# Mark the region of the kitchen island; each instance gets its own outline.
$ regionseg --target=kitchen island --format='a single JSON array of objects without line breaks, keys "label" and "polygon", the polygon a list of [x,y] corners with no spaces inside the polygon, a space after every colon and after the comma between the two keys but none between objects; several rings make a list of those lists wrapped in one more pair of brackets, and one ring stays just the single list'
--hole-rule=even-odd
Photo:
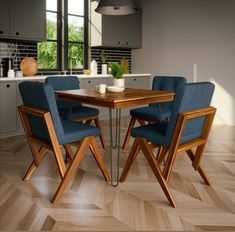
[{"label": "kitchen island", "polygon": [[[7,78],[0,78],[0,138],[8,137],[13,136],[19,135],[23,133],[22,127],[18,113],[17,107],[22,104],[21,97],[18,88],[18,84],[23,81],[35,81],[44,82],[47,76],[42,75],[40,76],[23,77]],[[80,82],[80,88],[87,89],[94,89],[99,84],[104,83],[108,85],[112,85],[113,80],[112,75],[103,75],[100,74],[96,75],[73,75],[77,76]],[[131,88],[135,88],[150,89],[152,83],[150,74],[124,74],[125,82],[125,86]],[[99,116],[101,120],[108,118],[108,114],[107,109],[101,107],[97,107],[100,111]],[[124,109],[123,112],[123,116],[128,115],[130,109]],[[63,74],[58,76],[64,76]]]}]

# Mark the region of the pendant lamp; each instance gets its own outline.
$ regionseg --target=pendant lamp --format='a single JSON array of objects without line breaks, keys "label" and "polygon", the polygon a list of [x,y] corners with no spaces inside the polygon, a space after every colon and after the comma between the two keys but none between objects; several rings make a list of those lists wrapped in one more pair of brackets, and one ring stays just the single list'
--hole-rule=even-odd
[{"label": "pendant lamp", "polygon": [[135,2],[134,4],[133,0],[100,0],[100,1],[95,11],[101,14],[108,15],[126,15],[135,13],[139,10],[136,7]]}]

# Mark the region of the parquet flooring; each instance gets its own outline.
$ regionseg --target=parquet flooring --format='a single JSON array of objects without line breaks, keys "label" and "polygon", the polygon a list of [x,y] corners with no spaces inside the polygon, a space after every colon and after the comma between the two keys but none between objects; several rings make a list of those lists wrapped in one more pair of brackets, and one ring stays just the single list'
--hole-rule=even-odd
[{"label": "parquet flooring", "polygon": [[[178,208],[171,208],[158,183],[155,179],[143,155],[138,156],[125,182],[114,188],[105,182],[92,156],[88,154],[58,204],[52,205],[50,201],[60,181],[58,173],[52,156],[46,156],[42,164],[27,183],[21,180],[32,158],[26,140],[24,136],[13,137],[0,140],[0,230],[30,230],[37,231],[41,230],[76,231],[132,231],[136,230],[155,231],[235,231],[235,127],[223,126],[213,126],[203,159],[203,165],[213,184],[211,188],[205,185],[198,174],[193,169],[187,155],[178,155],[170,181],[170,187],[177,203]],[[128,151],[121,151],[121,171],[128,154]],[[127,117],[122,123],[123,139],[128,121]],[[107,164],[109,155],[104,154]],[[107,127],[106,123],[102,124]]]}]

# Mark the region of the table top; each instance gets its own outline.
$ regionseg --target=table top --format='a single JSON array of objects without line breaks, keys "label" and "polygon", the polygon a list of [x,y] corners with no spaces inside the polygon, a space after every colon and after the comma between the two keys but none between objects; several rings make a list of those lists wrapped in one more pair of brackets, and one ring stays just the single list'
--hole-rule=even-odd
[{"label": "table top", "polygon": [[131,88],[127,88],[122,92],[115,93],[107,91],[105,94],[101,94],[94,90],[88,89],[65,90],[61,91],[56,91],[58,97],[64,99],[75,101],[77,101],[88,104],[105,107],[110,108],[123,108],[127,107],[143,105],[153,103],[169,101],[172,101],[174,97],[174,92],[156,90],[138,89]]}]

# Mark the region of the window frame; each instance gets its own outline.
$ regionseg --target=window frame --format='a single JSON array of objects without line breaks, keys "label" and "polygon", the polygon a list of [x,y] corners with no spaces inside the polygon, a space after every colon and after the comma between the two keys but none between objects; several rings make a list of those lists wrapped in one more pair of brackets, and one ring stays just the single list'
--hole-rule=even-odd
[{"label": "window frame", "polygon": [[[57,60],[56,65],[58,66],[54,69],[38,69],[41,71],[67,71],[69,70],[68,59],[68,43],[69,45],[68,36],[68,17],[69,15],[76,16],[77,18],[78,15],[70,14],[68,12],[68,1],[70,0],[57,0],[57,11],[47,10],[46,11],[46,12],[57,13],[57,40],[46,39],[45,42],[49,41],[53,42],[57,42]],[[83,51],[84,58],[84,62],[83,67],[85,70],[88,66],[89,48],[88,40],[89,38],[88,31],[89,33],[88,26],[88,2],[87,0],[83,0],[84,2],[84,15],[79,15],[80,16],[79,17],[83,17],[84,21],[84,42],[79,42],[79,43],[84,45],[84,53]],[[78,68],[74,68],[71,70],[76,71],[80,71],[83,69]]]}]

